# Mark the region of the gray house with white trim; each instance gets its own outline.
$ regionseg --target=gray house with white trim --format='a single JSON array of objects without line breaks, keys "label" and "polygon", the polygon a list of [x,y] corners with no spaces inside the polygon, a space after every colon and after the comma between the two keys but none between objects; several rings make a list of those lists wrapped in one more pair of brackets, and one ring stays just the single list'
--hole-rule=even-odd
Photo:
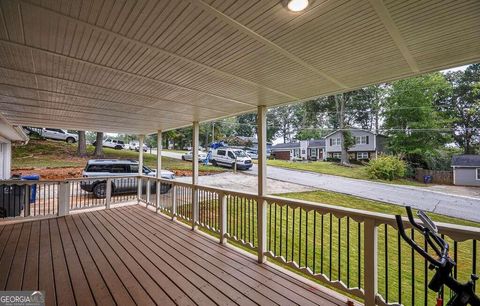
[{"label": "gray house with white trim", "polygon": [[[350,131],[355,140],[355,145],[348,149],[349,159],[362,160],[367,160],[376,158],[381,153],[385,152],[385,145],[387,137],[383,135],[375,133],[371,131],[359,129],[350,129]],[[325,136],[325,150],[326,158],[341,158],[343,135],[342,131],[338,130]]]},{"label": "gray house with white trim", "polygon": [[455,185],[472,186],[476,186],[480,187],[480,155],[458,155],[452,157],[453,179],[454,186]]}]

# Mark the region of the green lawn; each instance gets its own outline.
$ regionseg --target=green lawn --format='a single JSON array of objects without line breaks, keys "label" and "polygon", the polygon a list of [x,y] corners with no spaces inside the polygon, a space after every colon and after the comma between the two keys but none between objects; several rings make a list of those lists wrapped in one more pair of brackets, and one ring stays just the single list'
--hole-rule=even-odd
[{"label": "green lawn", "polygon": [[184,150],[168,149],[164,149],[164,151],[168,152],[179,153],[183,154],[188,152],[190,151]]},{"label": "green lawn", "polygon": [[319,173],[339,176],[357,179],[361,179],[374,181],[391,184],[409,185],[425,187],[428,185],[411,180],[403,179],[399,179],[391,181],[377,180],[369,179],[364,166],[351,164],[351,167],[342,166],[337,163],[331,162],[325,162],[321,161],[317,162],[296,162],[281,160],[268,160],[266,164],[273,166],[291,169],[307,171]]},{"label": "green lawn", "polygon": [[[317,273],[322,273],[334,280],[341,280],[352,287],[363,286],[363,276],[362,272],[364,251],[363,236],[364,232],[363,223],[344,217],[340,219],[330,214],[322,215],[313,211],[306,212],[301,209],[269,204],[267,211],[267,249],[289,261],[293,260],[302,266],[306,266]],[[402,301],[403,305],[424,305],[425,291],[424,287],[425,279],[429,280],[433,274],[430,270],[425,275],[425,261],[408,246],[403,240],[399,240],[398,232],[390,226],[381,225],[378,229],[378,259],[379,291],[385,299],[387,295],[390,302]],[[382,213],[406,215],[403,207],[376,201],[367,200],[351,196],[324,191],[283,194],[278,196]],[[234,198],[228,200],[227,220],[228,232],[235,235],[239,238],[257,245],[256,232],[256,210],[249,202]],[[452,257],[455,247],[458,251],[458,277],[460,281],[466,281],[472,271],[472,241],[460,242],[456,245],[447,236],[447,240],[450,244]],[[436,214],[430,214],[433,220],[471,226],[480,227],[480,224]],[[209,206],[201,202],[201,211],[215,217],[217,209],[217,202]],[[427,290],[428,305],[434,305],[435,294]],[[233,245],[240,246],[240,244],[230,240]],[[416,233],[417,240],[421,234]],[[251,249],[241,247],[255,253]],[[423,239],[418,240],[423,245]],[[446,291],[446,298],[450,293]],[[399,273],[402,274],[399,282]]]},{"label": "green lawn", "polygon": [[[24,168],[43,168],[84,167],[88,159],[91,159],[94,150],[94,146],[88,146],[87,151],[89,155],[86,159],[76,156],[77,145],[60,141],[44,140],[36,140],[32,139],[27,145],[19,146],[14,147],[13,151],[12,166],[13,169]],[[162,156],[162,168],[170,170],[191,170],[191,162],[187,162],[180,160]],[[120,159],[133,159],[138,160],[138,152],[127,150],[116,150],[108,148],[104,148],[105,158]],[[156,155],[144,153],[144,164],[152,168],[156,167]],[[200,171],[220,172],[226,170],[218,167],[200,165]]]}]

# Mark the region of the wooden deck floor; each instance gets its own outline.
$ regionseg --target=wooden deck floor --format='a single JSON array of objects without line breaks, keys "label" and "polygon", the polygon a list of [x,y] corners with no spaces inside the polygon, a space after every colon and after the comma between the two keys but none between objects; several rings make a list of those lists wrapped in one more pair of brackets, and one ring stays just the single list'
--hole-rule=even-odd
[{"label": "wooden deck floor", "polygon": [[112,305],[116,304],[127,305],[195,305],[243,305],[262,304],[337,305],[334,299],[313,287],[268,265],[259,265],[251,257],[219,244],[141,206],[135,205],[113,209],[91,212],[44,220],[25,222],[0,226],[0,290],[45,290],[47,305]]}]

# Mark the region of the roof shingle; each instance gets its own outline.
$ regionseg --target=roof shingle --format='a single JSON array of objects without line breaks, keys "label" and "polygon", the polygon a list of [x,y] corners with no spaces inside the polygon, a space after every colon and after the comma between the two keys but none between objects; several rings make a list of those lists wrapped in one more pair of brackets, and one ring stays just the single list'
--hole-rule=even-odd
[{"label": "roof shingle", "polygon": [[480,167],[480,155],[457,155],[452,157],[452,166],[460,167],[464,166],[469,167]]}]

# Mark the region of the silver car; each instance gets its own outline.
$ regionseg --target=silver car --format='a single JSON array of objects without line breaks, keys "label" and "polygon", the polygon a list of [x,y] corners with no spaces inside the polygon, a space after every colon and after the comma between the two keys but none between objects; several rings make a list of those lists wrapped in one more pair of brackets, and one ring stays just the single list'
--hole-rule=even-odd
[{"label": "silver car", "polygon": [[[192,151],[190,151],[182,155],[182,160],[187,161],[191,161],[193,160],[193,156]],[[200,162],[205,160],[207,157],[207,153],[203,152],[199,152],[198,155],[199,160]]]},{"label": "silver car", "polygon": [[[113,177],[112,184],[112,195],[120,194],[137,193],[137,179],[134,177],[138,175],[139,162],[132,160],[104,159],[102,160],[89,160],[83,172],[83,177],[87,178],[104,177]],[[100,179],[98,180],[86,180],[81,182],[81,189],[93,193],[96,198],[105,198],[106,194],[106,179]],[[165,179],[174,179],[176,175],[172,172],[167,170],[162,170],[161,177]],[[143,168],[143,174],[148,176],[155,177],[157,172],[145,166]],[[165,194],[171,189],[172,185],[168,184],[162,183],[160,189],[160,193]],[[152,193],[156,191],[156,183],[150,185]]]}]

